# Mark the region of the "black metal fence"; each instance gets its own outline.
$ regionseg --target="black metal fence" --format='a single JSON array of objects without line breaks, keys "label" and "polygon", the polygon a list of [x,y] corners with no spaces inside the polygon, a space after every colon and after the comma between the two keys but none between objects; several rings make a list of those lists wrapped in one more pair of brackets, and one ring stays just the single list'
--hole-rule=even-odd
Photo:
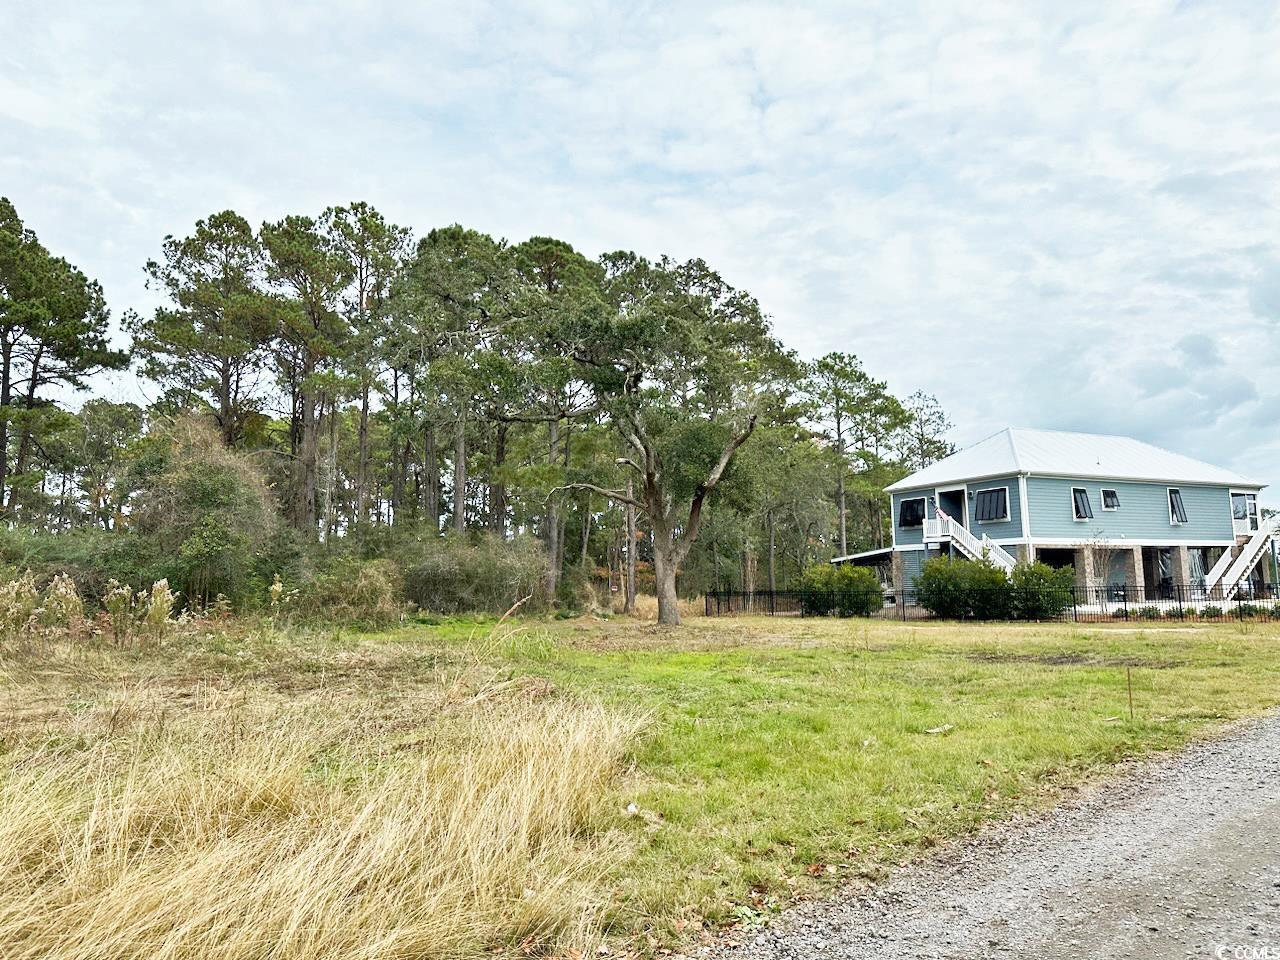
[{"label": "black metal fence", "polygon": [[[924,619],[961,619],[986,621],[1143,622],[1187,622],[1280,621],[1280,596],[1275,585],[1242,582],[1235,591],[1220,586],[1210,590],[1194,584],[1164,584],[1151,589],[1121,586],[1075,587],[1031,591],[1014,587],[923,592],[915,590],[889,591],[868,595],[858,607],[872,618],[901,620]],[[705,611],[708,616],[757,615],[819,616],[839,613],[833,605],[810,591],[792,589],[775,591],[716,591],[705,594]]]}]

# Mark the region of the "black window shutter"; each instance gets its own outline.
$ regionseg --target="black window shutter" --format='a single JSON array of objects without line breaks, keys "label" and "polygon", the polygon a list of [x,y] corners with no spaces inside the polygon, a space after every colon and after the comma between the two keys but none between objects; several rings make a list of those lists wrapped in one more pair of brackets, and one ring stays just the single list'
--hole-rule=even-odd
[{"label": "black window shutter", "polygon": [[1169,494],[1170,508],[1173,519],[1179,523],[1184,523],[1188,522],[1187,514],[1180,490],[1175,488],[1169,490]]},{"label": "black window shutter", "polygon": [[1074,514],[1077,519],[1089,519],[1093,517],[1087,491],[1083,489],[1073,489]]}]

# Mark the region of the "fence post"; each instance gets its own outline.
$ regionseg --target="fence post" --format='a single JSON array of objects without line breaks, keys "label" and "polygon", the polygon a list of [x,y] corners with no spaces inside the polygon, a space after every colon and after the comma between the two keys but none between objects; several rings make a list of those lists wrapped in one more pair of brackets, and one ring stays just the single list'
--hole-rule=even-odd
[{"label": "fence post", "polygon": [[900,610],[901,619],[905,622],[906,618],[905,607],[905,591],[898,591],[898,603]]},{"label": "fence post", "polygon": [[1074,584],[1071,589],[1072,597],[1073,622],[1078,622],[1078,608],[1077,603],[1078,599],[1077,588]]},{"label": "fence post", "polygon": [[770,615],[776,615],[776,590],[770,590],[769,597],[770,595]]},{"label": "fence post", "polygon": [[1126,622],[1129,620],[1129,613],[1127,593],[1128,593],[1128,584],[1124,584],[1120,586],[1123,609],[1123,615]]}]

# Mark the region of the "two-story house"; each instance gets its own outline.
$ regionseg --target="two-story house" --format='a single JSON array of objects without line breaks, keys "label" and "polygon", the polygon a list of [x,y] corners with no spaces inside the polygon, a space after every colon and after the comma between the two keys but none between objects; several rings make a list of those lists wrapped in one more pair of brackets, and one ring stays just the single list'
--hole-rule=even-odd
[{"label": "two-story house", "polygon": [[1272,579],[1272,539],[1277,523],[1260,519],[1257,498],[1263,485],[1227,470],[1126,437],[1008,428],[888,486],[892,499],[893,535],[892,571],[896,587],[909,591],[926,558],[946,554],[986,558],[1007,570],[1025,558],[1075,568],[1078,587],[1108,589],[1124,585],[1150,596],[1188,588],[1201,595],[1234,595],[1240,588],[1259,589]]}]

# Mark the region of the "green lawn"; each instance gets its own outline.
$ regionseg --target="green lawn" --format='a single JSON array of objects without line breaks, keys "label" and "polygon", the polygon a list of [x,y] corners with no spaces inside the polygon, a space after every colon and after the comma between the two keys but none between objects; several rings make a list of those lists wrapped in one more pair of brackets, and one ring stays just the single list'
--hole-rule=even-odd
[{"label": "green lawn", "polygon": [[[880,878],[888,868],[997,817],[1042,805],[1122,759],[1177,746],[1229,719],[1263,712],[1280,702],[1280,626],[1244,624],[1167,626],[975,625],[755,618],[695,619],[674,632],[622,619],[519,622],[444,620],[369,635],[343,630],[284,635],[250,625],[196,632],[160,650],[52,649],[30,658],[0,656],[6,743],[85,737],[89,712],[100,717],[94,736],[111,736],[118,723],[111,704],[120,690],[143,691],[160,718],[186,708],[194,689],[235,702],[238,697],[359,720],[358,750],[316,760],[327,768],[387,763],[424,741],[450,704],[502,698],[533,702],[589,699],[648,719],[627,772],[591,825],[619,854],[606,897],[610,940],[648,947],[679,942],[711,923],[752,922],[783,903],[850,878]],[[1129,717],[1128,673],[1132,675],[1134,718]]]},{"label": "green lawn", "polygon": [[[618,924],[647,926],[664,940],[675,922],[746,918],[836,879],[881,876],[887,867],[1018,808],[1043,805],[1061,790],[1127,757],[1178,746],[1216,722],[1258,712],[1280,702],[1280,629],[1264,625],[1132,630],[1051,625],[958,625],[746,618],[696,621],[671,636],[620,622],[553,624],[502,645],[508,671],[545,677],[559,688],[652,712],[651,734],[635,755],[637,772],[627,799],[640,810],[625,822],[635,850],[619,875]],[[1132,674],[1134,719],[1129,718],[1127,671]]]}]

